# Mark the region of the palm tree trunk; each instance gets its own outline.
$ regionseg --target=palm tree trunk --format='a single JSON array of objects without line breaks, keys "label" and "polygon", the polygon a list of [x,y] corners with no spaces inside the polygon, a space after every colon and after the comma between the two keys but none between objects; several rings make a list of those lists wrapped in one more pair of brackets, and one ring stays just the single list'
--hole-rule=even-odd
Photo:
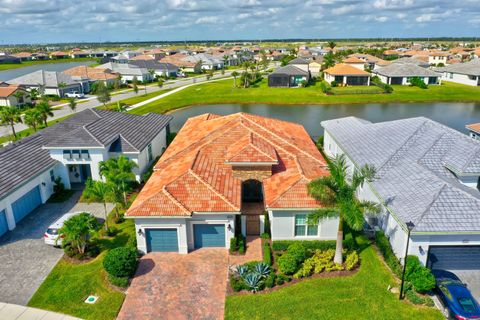
[{"label": "palm tree trunk", "polygon": [[337,233],[336,248],[334,259],[335,264],[342,264],[343,262],[343,257],[342,253],[343,249],[343,219],[340,215],[338,231]]},{"label": "palm tree trunk", "polygon": [[105,230],[108,230],[108,219],[107,208],[105,200],[104,202],[104,206],[105,222]]},{"label": "palm tree trunk", "polygon": [[14,122],[12,121],[10,121],[10,123],[12,130],[13,135],[15,138],[16,139],[17,137],[14,125]]}]

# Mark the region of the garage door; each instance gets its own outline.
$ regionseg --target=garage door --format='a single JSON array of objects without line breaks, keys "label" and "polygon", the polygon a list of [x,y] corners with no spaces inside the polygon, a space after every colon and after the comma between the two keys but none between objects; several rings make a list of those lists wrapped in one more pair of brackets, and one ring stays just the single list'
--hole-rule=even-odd
[{"label": "garage door", "polygon": [[177,229],[146,229],[147,248],[147,252],[178,252],[178,244]]},{"label": "garage door", "polygon": [[194,224],[194,244],[195,248],[210,247],[225,247],[225,224],[212,225],[214,224]]},{"label": "garage door", "polygon": [[480,269],[480,246],[432,246],[429,248],[427,265],[430,269],[451,270],[476,270]]},{"label": "garage door", "polygon": [[19,222],[41,204],[41,199],[39,185],[28,192],[20,198],[14,202],[13,201],[12,208],[15,222]]},{"label": "garage door", "polygon": [[7,223],[5,210],[1,210],[0,213],[0,236],[4,234],[8,231],[8,225]]}]

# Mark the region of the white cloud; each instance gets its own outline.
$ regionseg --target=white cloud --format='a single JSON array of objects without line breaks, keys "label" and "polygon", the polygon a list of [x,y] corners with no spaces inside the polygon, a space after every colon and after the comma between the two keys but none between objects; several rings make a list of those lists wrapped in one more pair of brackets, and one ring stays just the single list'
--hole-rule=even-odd
[{"label": "white cloud", "polygon": [[207,17],[202,17],[197,19],[195,22],[195,23],[200,24],[215,24],[220,22],[222,20],[218,17],[214,16],[205,16]]}]

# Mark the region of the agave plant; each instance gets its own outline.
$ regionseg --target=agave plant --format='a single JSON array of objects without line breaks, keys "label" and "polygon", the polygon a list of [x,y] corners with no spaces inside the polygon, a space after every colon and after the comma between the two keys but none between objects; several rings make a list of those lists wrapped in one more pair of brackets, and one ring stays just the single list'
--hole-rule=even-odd
[{"label": "agave plant", "polygon": [[270,267],[268,264],[261,262],[260,262],[254,266],[254,271],[259,274],[264,278],[266,278],[270,273],[271,272]]},{"label": "agave plant", "polygon": [[255,272],[253,272],[248,274],[243,278],[243,279],[245,283],[249,288],[252,292],[257,292],[262,282],[262,276],[259,274]]},{"label": "agave plant", "polygon": [[241,265],[237,266],[236,270],[240,277],[242,277],[242,278],[247,275],[248,271],[248,267],[244,265]]}]

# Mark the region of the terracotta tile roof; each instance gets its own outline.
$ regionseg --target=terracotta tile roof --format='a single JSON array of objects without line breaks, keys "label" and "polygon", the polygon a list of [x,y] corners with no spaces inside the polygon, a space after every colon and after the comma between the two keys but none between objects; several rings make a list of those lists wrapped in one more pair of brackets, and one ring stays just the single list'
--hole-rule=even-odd
[{"label": "terracotta tile roof", "polygon": [[168,55],[161,59],[160,61],[162,62],[171,63],[180,67],[195,67],[198,63],[199,62],[195,62],[187,60],[186,60],[189,56],[185,54],[177,53],[173,55]]},{"label": "terracotta tile roof", "polygon": [[367,72],[359,69],[350,65],[341,63],[342,64],[338,64],[333,67],[327,69],[323,72],[333,75],[362,75],[366,76],[371,75]]},{"label": "terracotta tile roof", "polygon": [[0,98],[6,98],[10,96],[16,92],[19,88],[18,86],[10,85],[8,86],[0,86]]},{"label": "terracotta tile roof", "polygon": [[147,54],[142,54],[144,55],[139,55],[132,58],[130,60],[136,61],[139,60],[154,60],[156,59],[152,56]]},{"label": "terracotta tile roof", "polygon": [[470,124],[466,126],[466,128],[477,133],[480,133],[480,123],[473,123],[475,124]]},{"label": "terracotta tile roof", "polygon": [[113,80],[117,78],[119,74],[112,72],[108,69],[96,68],[85,66],[78,66],[63,71],[63,73],[73,76],[88,78],[94,80]]},{"label": "terracotta tile roof", "polygon": [[32,57],[32,53],[28,52],[21,52],[13,55],[16,57],[19,58],[25,58]]},{"label": "terracotta tile roof", "polygon": [[242,181],[235,177],[231,162],[250,162],[254,168],[260,162],[271,162],[272,175],[263,180],[265,207],[270,208],[315,208],[322,205],[307,194],[307,183],[313,179],[328,174],[326,162],[303,127],[298,124],[242,113],[225,116],[206,114],[189,119],[156,165],[153,174],[128,211],[126,216],[189,216],[194,212],[239,212],[241,207],[241,197]]},{"label": "terracotta tile roof", "polygon": [[68,56],[69,54],[65,52],[58,51],[50,53],[50,56]]},{"label": "terracotta tile roof", "polygon": [[350,57],[345,59],[341,62],[346,63],[352,63],[357,64],[364,63],[364,61],[356,57]]}]

